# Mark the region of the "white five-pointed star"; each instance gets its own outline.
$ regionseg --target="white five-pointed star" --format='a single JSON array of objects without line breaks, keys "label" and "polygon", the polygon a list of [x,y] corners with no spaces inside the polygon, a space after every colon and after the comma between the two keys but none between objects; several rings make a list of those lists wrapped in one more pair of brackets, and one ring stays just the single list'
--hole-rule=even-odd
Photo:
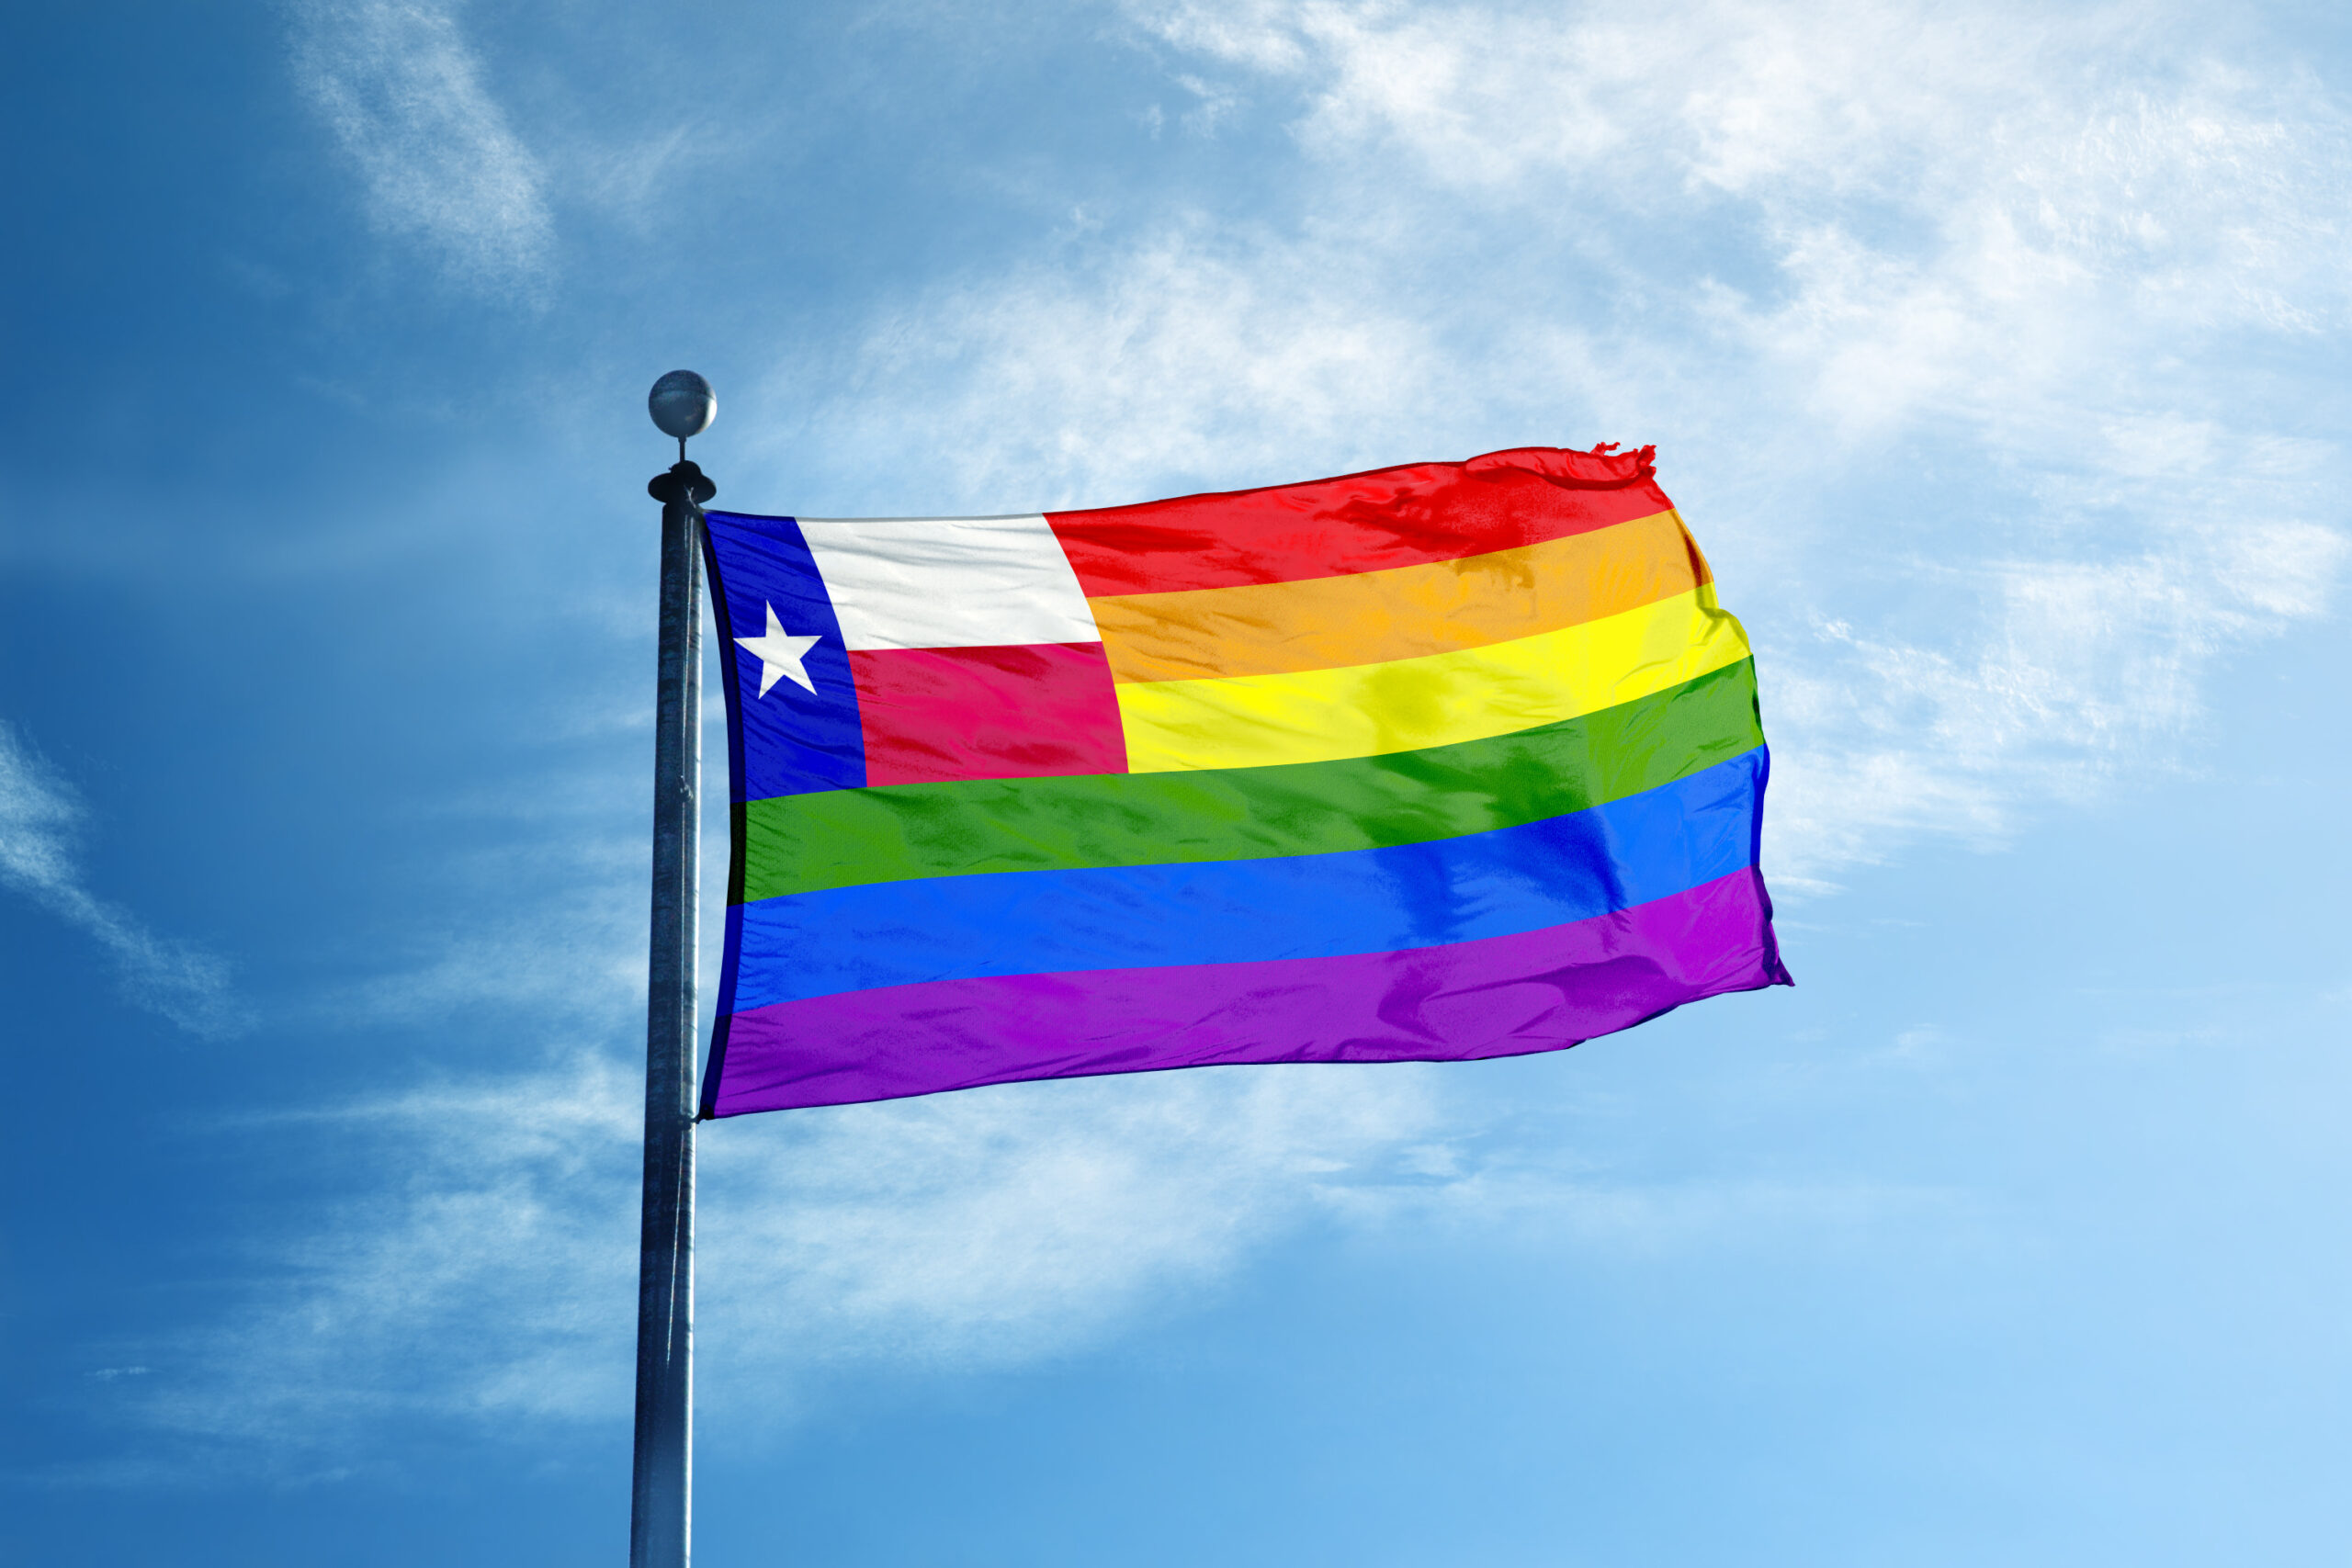
[{"label": "white five-pointed star", "polygon": [[763,667],[758,696],[764,697],[779,678],[788,678],[813,694],[817,688],[802,665],[805,653],[821,638],[817,635],[801,636],[786,634],[772,604],[766,605],[766,631],[758,637],[738,637],[733,640],[760,659]]}]

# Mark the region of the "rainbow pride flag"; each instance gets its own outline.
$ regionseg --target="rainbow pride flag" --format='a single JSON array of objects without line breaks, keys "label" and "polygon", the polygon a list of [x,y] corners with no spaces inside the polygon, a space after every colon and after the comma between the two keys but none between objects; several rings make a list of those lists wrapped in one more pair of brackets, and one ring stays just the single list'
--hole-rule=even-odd
[{"label": "rainbow pride flag", "polygon": [[880,1100],[1001,1082],[1235,1063],[1466,1059],[1564,1048],[1709,995],[1785,983],[1757,859],[1767,762],[1748,643],[1654,474],[1653,451],[1523,449],[1307,483],[1089,511],[983,518],[835,520],[708,513],[708,558],[727,675],[734,829],[723,981],[703,1108],[707,1116]]}]

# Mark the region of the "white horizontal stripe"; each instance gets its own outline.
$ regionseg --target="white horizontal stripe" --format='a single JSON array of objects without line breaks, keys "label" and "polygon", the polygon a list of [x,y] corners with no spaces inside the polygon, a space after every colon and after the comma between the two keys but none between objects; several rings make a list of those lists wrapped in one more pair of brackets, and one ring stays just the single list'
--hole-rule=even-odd
[{"label": "white horizontal stripe", "polygon": [[1099,633],[1069,560],[1042,514],[957,519],[798,519],[799,525],[831,600],[848,649],[859,650],[1097,641]]}]

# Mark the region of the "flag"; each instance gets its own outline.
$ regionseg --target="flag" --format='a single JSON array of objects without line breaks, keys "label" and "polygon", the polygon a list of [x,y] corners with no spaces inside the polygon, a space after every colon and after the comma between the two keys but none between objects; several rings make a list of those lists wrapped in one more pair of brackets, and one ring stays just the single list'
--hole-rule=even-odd
[{"label": "flag", "polygon": [[1713,994],[1787,983],[1757,861],[1767,761],[1748,642],[1654,473],[1653,449],[1534,449],[1142,505],[999,517],[842,520],[708,513],[707,539],[729,714],[734,829],[721,997],[703,1100],[708,1115],[882,1100],[1000,1082],[1236,1063],[1467,1059],[1563,1048]]}]

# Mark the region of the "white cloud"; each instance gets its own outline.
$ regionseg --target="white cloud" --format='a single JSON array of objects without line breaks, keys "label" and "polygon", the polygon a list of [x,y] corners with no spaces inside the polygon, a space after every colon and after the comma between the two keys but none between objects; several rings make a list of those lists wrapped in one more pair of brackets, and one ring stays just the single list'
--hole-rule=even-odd
[{"label": "white cloud", "polygon": [[[789,1427],[843,1373],[934,1376],[1080,1353],[1136,1322],[1193,1307],[1254,1252],[1313,1224],[1363,1233],[1456,1231],[1518,1247],[1662,1255],[1771,1235],[1775,1247],[1966,1217],[1962,1195],[1830,1179],[1624,1179],[1547,1139],[1492,1145],[1440,1099],[1442,1068],[1381,1066],[1220,1069],[1006,1087],[907,1101],[749,1118],[703,1128],[698,1154],[697,1399],[706,1417],[741,1439]],[[632,1379],[640,1081],[634,1067],[586,1056],[538,1071],[432,1088],[327,1113],[236,1124],[289,1147],[322,1134],[366,1165],[361,1198],[302,1213],[298,1235],[275,1245],[239,1310],[189,1337],[108,1348],[141,1370],[114,1395],[159,1433],[190,1445],[177,1459],[150,1455],[135,1474],[255,1465],[297,1477],[335,1474],[362,1457],[384,1422],[424,1419],[480,1437],[548,1442],[563,1430],[625,1424]]]},{"label": "white cloud", "polygon": [[503,291],[529,288],[548,267],[554,237],[540,162],[514,133],[450,6],[427,0],[311,0],[299,10],[293,64],[299,84],[363,178],[369,220],[386,232],[424,242],[455,277],[475,287]]},{"label": "white cloud", "polygon": [[[2343,534],[2281,512],[2314,502],[2309,490],[2312,455],[2287,443],[2247,453],[2215,445],[2205,431],[2168,427],[2165,457],[2145,467],[2128,450],[2111,452],[2097,490],[2132,520],[2120,547],[2095,555],[2088,536],[2075,558],[1986,558],[1949,565],[1911,562],[1913,585],[1961,602],[1973,612],[1968,629],[1933,644],[1817,619],[1811,648],[1775,648],[1770,719],[1801,742],[1778,751],[1775,776],[1778,864],[1802,880],[1832,875],[1840,865],[1883,860],[1908,837],[1938,832],[1996,844],[2039,804],[2091,799],[2122,771],[2177,768],[2204,713],[2204,687],[2217,659],[2324,613],[2348,551]],[[2081,501],[2060,492],[2041,501],[2053,533],[2096,534],[2066,516]],[[2112,446],[2128,448],[2143,431],[2109,431]]]},{"label": "white cloud", "polygon": [[150,932],[130,913],[89,892],[74,852],[74,834],[85,811],[67,786],[11,727],[0,722],[0,881],[19,890],[97,942],[118,966],[128,998],[200,1036],[216,1037],[240,1032],[248,1021],[230,992],[227,965],[215,957]]},{"label": "white cloud", "polygon": [[1304,1068],[1199,1071],[1035,1086],[724,1124],[708,1139],[709,1233],[714,1239],[707,1322],[730,1364],[766,1397],[810,1362],[886,1359],[971,1366],[1081,1349],[1114,1324],[1184,1300],[1330,1195],[1378,1176],[1392,1149],[1424,1137],[1439,1117],[1426,1070]]},{"label": "white cloud", "polygon": [[309,1468],[338,1463],[350,1438],[390,1416],[575,1418],[607,1412],[628,1374],[634,1295],[634,1144],[641,1100],[611,1065],[590,1061],[571,1071],[531,1075],[488,1086],[443,1084],[345,1110],[222,1129],[292,1140],[307,1126],[329,1131],[350,1157],[374,1156],[378,1177],[364,1198],[303,1216],[317,1224],[269,1251],[245,1310],[184,1342],[142,1348],[151,1375],[132,1395],[148,1417],[167,1429],[254,1446],[265,1458]]},{"label": "white cloud", "polygon": [[2352,144],[2340,107],[2303,77],[2136,10],[1928,12],[1897,5],[1672,4],[1633,21],[1597,8],[1197,0],[1124,7],[1189,92],[1290,105],[1304,175],[1293,217],[1232,221],[1194,210],[937,287],[873,323],[846,390],[815,412],[820,447],[853,493],[861,473],[924,477],[941,494],[872,496],[884,508],[1092,504],[1539,441],[1650,440],[1758,640],[1782,786],[1770,843],[1774,864],[1808,880],[1931,833],[1995,841],[2047,800],[2078,798],[2130,768],[2170,765],[2198,721],[2219,660],[2325,613],[2344,562],[2341,447],[2301,434],[2318,389],[2280,372],[2276,355],[2341,338],[2346,324]]},{"label": "white cloud", "polygon": [[[1387,1151],[1421,1141],[1438,1115],[1419,1068],[1208,1071],[1031,1086],[719,1123],[703,1130],[700,1153],[698,1352],[705,1407],[755,1429],[789,1417],[818,1379],[839,1368],[983,1366],[1082,1348],[1122,1320],[1193,1298],[1254,1247],[1382,1171]],[[274,1251],[267,1279],[241,1314],[181,1344],[137,1348],[149,1374],[125,1396],[162,1428],[303,1468],[333,1467],[376,1422],[405,1416],[481,1424],[624,1420],[631,1375],[640,1084],[634,1072],[593,1056],[510,1078],[438,1087],[321,1116],[270,1121],[275,1139],[324,1129],[386,1174],[368,1197],[311,1216],[303,1235]]]},{"label": "white cloud", "polygon": [[[827,446],[866,472],[928,474],[951,488],[933,501],[901,500],[899,506],[1100,504],[1125,499],[1142,475],[1226,472],[1254,460],[1277,471],[1303,445],[1332,453],[1357,450],[1367,416],[1394,424],[1392,400],[1427,407],[1458,371],[1442,360],[1430,325],[1377,299],[1378,285],[1345,247],[1279,243],[1261,234],[1220,235],[1198,219],[1130,245],[1096,248],[1071,268],[1032,266],[984,283],[962,282],[876,323],[858,353],[854,391],[822,414]],[[787,462],[771,453],[763,460],[782,475]]]},{"label": "white cloud", "polygon": [[[915,1100],[742,1119],[703,1128],[698,1158],[696,1385],[703,1413],[741,1438],[794,1425],[837,1373],[933,1375],[1080,1353],[1136,1321],[1192,1308],[1258,1248],[1317,1222],[1363,1232],[1449,1229],[1537,1248],[1670,1253],[1770,1232],[1779,1244],[1965,1215],[1960,1195],[1833,1180],[1622,1180],[1556,1147],[1487,1147],[1440,1099],[1441,1068],[1248,1067],[1010,1086]],[[475,1437],[547,1441],[552,1431],[626,1423],[633,1369],[640,1079],[614,1059],[581,1058],[532,1073],[436,1087],[334,1112],[222,1128],[293,1146],[323,1133],[367,1165],[366,1197],[303,1215],[301,1235],[274,1247],[236,1314],[178,1340],[109,1347],[142,1370],[114,1394],[159,1434],[189,1444],[178,1459],[152,1454],[125,1475],[257,1466],[291,1476],[328,1476],[362,1461],[383,1421],[424,1419]]]}]

